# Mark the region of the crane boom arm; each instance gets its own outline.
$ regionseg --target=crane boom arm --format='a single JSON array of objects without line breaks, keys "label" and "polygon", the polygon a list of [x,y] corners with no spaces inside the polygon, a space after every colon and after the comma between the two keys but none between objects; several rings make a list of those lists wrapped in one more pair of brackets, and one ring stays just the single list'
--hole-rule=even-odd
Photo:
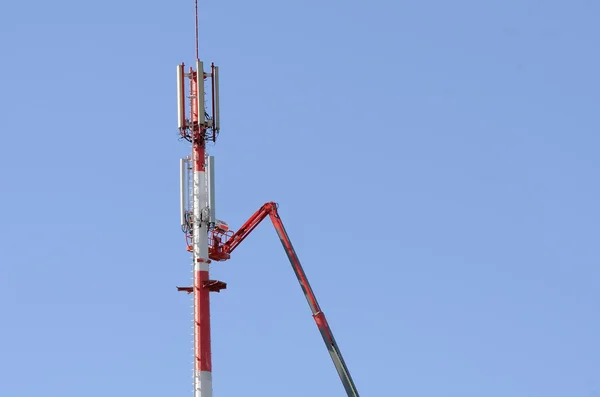
[{"label": "crane boom arm", "polygon": [[310,307],[314,319],[335,366],[346,392],[349,397],[359,397],[357,389],[352,379],[326,318],[319,305],[305,273],[289,237],[285,229],[277,210],[277,203],[271,202],[264,205],[235,233],[219,248],[220,255],[226,254],[226,258],[254,229],[269,215],[276,230],[282,245],[286,253]]},{"label": "crane boom arm", "polygon": [[264,220],[271,210],[271,203],[265,204],[254,214],[227,240],[223,246],[223,251],[229,254],[261,223],[263,219]]}]

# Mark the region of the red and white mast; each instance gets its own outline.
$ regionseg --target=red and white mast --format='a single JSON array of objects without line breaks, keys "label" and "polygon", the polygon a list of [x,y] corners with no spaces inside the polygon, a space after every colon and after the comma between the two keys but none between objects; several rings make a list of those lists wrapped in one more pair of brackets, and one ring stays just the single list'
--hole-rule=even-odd
[{"label": "red and white mast", "polygon": [[[218,67],[211,65],[210,73],[205,73],[203,64],[198,55],[198,4],[196,0],[196,70],[190,67],[187,74],[183,63],[177,67],[178,126],[181,137],[191,143],[191,154],[180,161],[181,208],[181,225],[186,237],[188,251],[192,253],[193,287],[178,287],[178,290],[193,293],[194,321],[194,397],[212,397],[212,373],[210,315],[210,292],[217,292],[226,287],[225,283],[209,279],[209,231],[213,229],[215,224],[214,181],[214,158],[208,155],[206,149],[207,142],[215,142],[219,131],[218,74]],[[209,114],[205,106],[205,79],[210,79],[211,85],[211,113]],[[189,105],[189,117],[186,117],[186,98]],[[189,81],[189,90],[186,96],[186,77]]]}]

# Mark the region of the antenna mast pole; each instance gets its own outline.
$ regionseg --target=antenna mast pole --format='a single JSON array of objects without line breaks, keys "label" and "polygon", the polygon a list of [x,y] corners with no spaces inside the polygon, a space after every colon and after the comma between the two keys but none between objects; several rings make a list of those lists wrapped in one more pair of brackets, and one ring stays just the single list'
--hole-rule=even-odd
[{"label": "antenna mast pole", "polygon": [[[193,294],[194,322],[194,397],[212,397],[212,370],[210,316],[210,292],[218,292],[226,287],[226,283],[209,279],[209,266],[211,262],[208,251],[209,241],[208,234],[215,226],[214,181],[214,158],[207,155],[206,144],[209,140],[215,142],[219,131],[218,68],[212,63],[210,73],[205,73],[203,63],[199,58],[199,35],[198,0],[195,0],[195,30],[196,70],[190,67],[186,74],[184,63],[177,65],[178,127],[181,138],[191,143],[191,154],[180,161],[181,207],[181,225],[186,237],[187,251],[192,253],[193,287],[178,287],[178,291],[183,291]],[[205,80],[211,78],[211,114],[206,113],[205,100]],[[186,97],[186,77],[189,81],[188,92]],[[187,118],[186,107],[190,110]]]},{"label": "antenna mast pole", "polygon": [[198,0],[195,0],[195,42],[196,58],[198,61],[199,57],[199,28],[198,7]]}]

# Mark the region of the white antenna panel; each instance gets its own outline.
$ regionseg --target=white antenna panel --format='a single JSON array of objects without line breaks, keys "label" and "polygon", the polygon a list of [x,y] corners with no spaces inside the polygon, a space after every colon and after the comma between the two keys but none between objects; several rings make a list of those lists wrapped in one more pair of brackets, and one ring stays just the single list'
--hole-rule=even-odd
[{"label": "white antenna panel", "polygon": [[198,123],[201,125],[205,124],[205,100],[204,79],[204,75],[203,62],[199,60],[196,61],[197,87],[197,103]]},{"label": "white antenna panel", "polygon": [[177,90],[178,124],[178,128],[181,129],[185,127],[185,89],[184,82],[185,84],[184,77],[184,64],[179,64],[181,65],[177,65]]},{"label": "white antenna panel", "polygon": [[186,159],[180,159],[180,220],[181,226],[185,225],[185,213],[186,207],[185,209],[186,191],[185,181],[186,173]]},{"label": "white antenna panel", "polygon": [[218,77],[219,75],[218,70],[218,66],[214,66],[214,91],[215,89],[214,95],[215,105],[214,103],[215,114],[213,115],[214,123],[214,130],[219,131],[220,129],[220,125],[219,102],[219,81]]},{"label": "white antenna panel", "polygon": [[209,223],[216,223],[215,210],[215,185],[214,156],[208,156],[208,188],[208,196],[209,218]]}]

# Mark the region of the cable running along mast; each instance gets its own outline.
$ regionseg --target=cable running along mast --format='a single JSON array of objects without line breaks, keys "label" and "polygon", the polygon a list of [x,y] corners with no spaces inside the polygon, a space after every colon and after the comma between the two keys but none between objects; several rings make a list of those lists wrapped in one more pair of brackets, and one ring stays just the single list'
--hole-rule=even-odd
[{"label": "cable running along mast", "polygon": [[[189,287],[177,287],[178,290],[193,294],[194,310],[194,397],[212,397],[212,375],[210,313],[210,292],[219,292],[227,287],[225,282],[209,279],[210,262],[228,260],[233,251],[266,217],[270,217],[310,307],[313,316],[348,396],[355,397],[359,395],[325,317],[319,305],[277,211],[277,204],[272,202],[266,203],[235,233],[229,229],[228,224],[215,218],[215,194],[214,157],[208,155],[206,148],[207,141],[215,143],[220,131],[219,102],[219,68],[212,63],[208,72],[204,72],[204,64],[199,58],[198,41],[198,0],[195,0],[196,21],[195,26],[196,51],[195,70],[191,67],[186,71],[184,62],[177,66],[177,96],[178,126],[180,138],[191,143],[191,154],[180,160],[180,224],[186,238],[187,251],[192,253],[193,285]],[[210,93],[208,110],[205,104],[206,100],[205,80],[209,80]]]}]

